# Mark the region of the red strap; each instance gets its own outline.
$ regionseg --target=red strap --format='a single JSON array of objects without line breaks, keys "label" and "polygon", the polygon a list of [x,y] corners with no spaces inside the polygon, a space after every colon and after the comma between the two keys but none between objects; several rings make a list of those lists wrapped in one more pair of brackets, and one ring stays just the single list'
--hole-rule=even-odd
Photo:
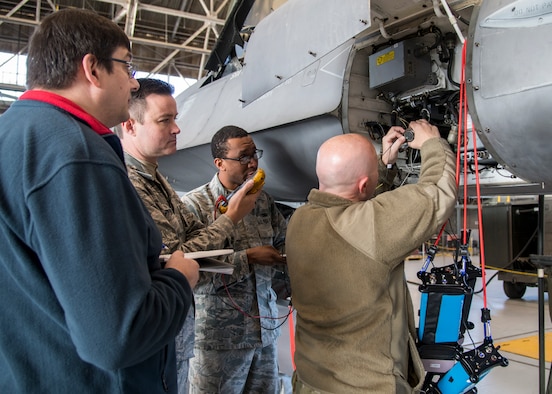
[{"label": "red strap", "polygon": [[293,370],[296,370],[295,361],[294,362],[295,344],[295,327],[293,317],[293,309],[291,305],[289,305],[289,318],[288,322],[290,341],[290,351]]}]

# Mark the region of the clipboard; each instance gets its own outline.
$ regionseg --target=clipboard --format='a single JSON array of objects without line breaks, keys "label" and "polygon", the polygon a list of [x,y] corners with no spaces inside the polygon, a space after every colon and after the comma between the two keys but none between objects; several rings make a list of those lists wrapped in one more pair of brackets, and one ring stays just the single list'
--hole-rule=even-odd
[{"label": "clipboard", "polygon": [[[196,260],[200,266],[199,270],[205,272],[209,272],[225,274],[233,274],[234,266],[213,257],[224,256],[234,253],[234,249],[218,249],[214,250],[201,251],[185,253],[185,257]],[[159,257],[161,261],[165,262],[169,259],[170,255],[160,255]]]}]

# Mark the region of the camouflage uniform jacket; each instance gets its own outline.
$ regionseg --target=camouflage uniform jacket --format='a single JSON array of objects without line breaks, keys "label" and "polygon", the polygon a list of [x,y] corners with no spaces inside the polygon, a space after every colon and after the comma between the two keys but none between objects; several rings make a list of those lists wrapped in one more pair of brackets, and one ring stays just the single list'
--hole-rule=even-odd
[{"label": "camouflage uniform jacket", "polygon": [[[285,239],[286,221],[276,206],[273,199],[266,192],[262,191],[253,210],[236,225],[233,241],[224,246],[237,251],[226,260],[234,266],[234,273],[229,275],[201,272],[199,281],[194,290],[196,305],[196,347],[209,350],[250,348],[274,344],[279,334],[278,326],[283,322],[279,319],[275,293],[271,287],[274,267],[248,263],[246,249],[264,245],[282,245]],[[215,212],[215,202],[220,195],[227,196],[229,191],[224,189],[216,174],[209,183],[195,189],[183,196],[182,200],[190,211],[194,212],[206,225],[218,219],[221,213]]]},{"label": "camouflage uniform jacket", "polygon": [[226,215],[221,215],[208,227],[186,208],[166,179],[157,170],[156,165],[142,163],[125,152],[125,159],[129,177],[160,230],[165,248],[162,253],[171,253],[180,248],[185,252],[219,249],[224,246],[233,233],[235,225]]},{"label": "camouflage uniform jacket", "polygon": [[[161,233],[164,246],[162,253],[170,254],[179,249],[185,251],[219,249],[225,245],[234,228],[234,224],[226,215],[222,215],[208,228],[191,213],[186,208],[166,179],[157,171],[157,165],[142,162],[125,152],[125,161],[128,172],[128,176],[155,222]],[[176,339],[177,359],[178,364],[193,356],[194,334],[194,311],[191,309],[182,328]]]}]

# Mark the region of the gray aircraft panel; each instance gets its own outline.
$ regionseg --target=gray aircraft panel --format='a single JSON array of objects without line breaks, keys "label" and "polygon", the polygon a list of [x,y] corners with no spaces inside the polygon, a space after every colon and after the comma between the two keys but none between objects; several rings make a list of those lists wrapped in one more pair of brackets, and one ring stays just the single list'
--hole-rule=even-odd
[{"label": "gray aircraft panel", "polygon": [[[178,154],[160,161],[161,168],[178,190],[185,190],[207,180],[214,170],[207,147],[212,136],[220,127],[232,124],[245,128],[266,153],[260,163],[267,172],[267,189],[282,201],[301,201],[316,181],[312,161],[322,140],[337,133],[359,133],[371,139],[378,150],[383,135],[391,125],[406,125],[411,120],[424,117],[436,125],[456,151],[458,137],[470,133],[468,147],[459,147],[461,164],[468,163],[468,176],[460,175],[459,183],[468,185],[467,192],[472,195],[476,181],[484,187],[483,194],[521,194],[550,193],[552,189],[552,161],[548,149],[550,100],[552,85],[549,48],[552,43],[552,5],[538,0],[498,0],[494,1],[450,0],[443,2],[400,0],[345,1],[317,0],[293,0],[270,13],[254,28],[237,29],[246,41],[245,58],[237,54],[177,98],[181,133],[178,137]],[[400,154],[398,164],[402,175],[401,184],[416,183],[420,168],[419,153],[408,149]],[[464,37],[467,50],[465,69],[469,116],[460,118],[460,78],[462,67]],[[447,3],[453,10],[459,33],[442,8]],[[391,60],[391,52],[405,67],[399,70]],[[365,26],[353,26],[366,17]],[[411,64],[431,67],[406,67]],[[374,71],[374,64],[383,69]]]},{"label": "gray aircraft panel", "polygon": [[243,95],[244,105],[248,105],[261,96],[287,80],[341,44],[370,26],[370,0],[347,0],[345,8],[343,0],[303,0],[287,2],[258,24],[247,45],[245,53],[245,65],[243,71]]},{"label": "gray aircraft panel", "polygon": [[484,2],[481,7],[478,18],[473,24],[473,43],[468,49],[468,63],[473,66],[467,68],[468,86],[468,95],[470,99],[470,111],[479,135],[485,146],[500,161],[506,164],[508,170],[526,181],[552,183],[552,162],[548,141],[550,137],[550,121],[548,117],[552,108],[550,98],[552,94],[552,74],[549,67],[542,67],[551,63],[552,55],[549,49],[552,44],[552,4],[546,7],[547,2],[542,2],[542,7],[528,7],[536,1],[517,0],[502,5],[491,2]]}]

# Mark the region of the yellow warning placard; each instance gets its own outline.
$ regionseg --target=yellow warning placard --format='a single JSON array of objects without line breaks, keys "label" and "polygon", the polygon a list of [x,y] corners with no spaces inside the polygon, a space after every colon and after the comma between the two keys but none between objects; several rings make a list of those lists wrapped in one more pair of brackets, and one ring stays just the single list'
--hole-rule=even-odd
[{"label": "yellow warning placard", "polygon": [[376,61],[376,65],[379,66],[384,64],[390,61],[394,60],[395,56],[395,51],[393,50],[389,52],[388,52],[377,57]]}]

